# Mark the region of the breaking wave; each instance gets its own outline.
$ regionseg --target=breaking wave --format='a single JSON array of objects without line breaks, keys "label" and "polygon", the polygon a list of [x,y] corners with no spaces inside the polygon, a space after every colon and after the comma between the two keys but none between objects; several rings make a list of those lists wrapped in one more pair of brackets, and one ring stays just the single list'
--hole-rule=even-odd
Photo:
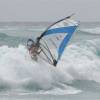
[{"label": "breaking wave", "polygon": [[93,34],[100,34],[100,27],[97,27],[93,28],[84,28],[80,29],[81,31],[86,32]]},{"label": "breaking wave", "polygon": [[66,94],[70,93],[71,94],[80,92],[84,90],[82,90],[74,85],[73,83],[77,80],[81,80],[81,81],[85,80],[89,81],[93,81],[99,84],[100,82],[100,49],[99,44],[100,46],[100,40],[91,40],[87,41],[82,41],[81,43],[77,43],[72,45],[69,45],[66,49],[62,58],[57,67],[52,67],[54,66],[50,65],[41,59],[37,62],[31,60],[30,56],[25,46],[23,45],[18,45],[20,46],[13,48],[15,47],[1,46],[0,49],[0,90],[1,92],[6,91],[19,91],[41,93],[48,94]]}]

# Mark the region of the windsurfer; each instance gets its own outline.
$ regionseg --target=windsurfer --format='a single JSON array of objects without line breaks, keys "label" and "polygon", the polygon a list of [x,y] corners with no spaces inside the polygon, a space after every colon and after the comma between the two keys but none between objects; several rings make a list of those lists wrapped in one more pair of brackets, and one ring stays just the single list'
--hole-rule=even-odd
[{"label": "windsurfer", "polygon": [[72,36],[74,32],[78,26],[78,22],[73,20],[72,18],[71,20],[71,17],[73,14],[72,15],[64,18],[54,23],[47,27],[47,29],[42,33],[41,34],[36,40],[36,41],[31,40],[33,39],[28,39],[27,43],[27,47],[29,47],[28,50],[29,48],[29,52],[32,58],[33,59],[37,61],[37,58],[39,54],[41,58],[51,64],[55,66],[57,66],[57,64],[61,58],[62,55],[66,47]]},{"label": "windsurfer", "polygon": [[29,53],[31,54],[32,60],[33,58],[36,62],[38,60],[37,57],[40,53],[42,51],[40,47],[40,46],[38,39],[36,43],[34,42],[32,43],[28,49],[29,49]]}]

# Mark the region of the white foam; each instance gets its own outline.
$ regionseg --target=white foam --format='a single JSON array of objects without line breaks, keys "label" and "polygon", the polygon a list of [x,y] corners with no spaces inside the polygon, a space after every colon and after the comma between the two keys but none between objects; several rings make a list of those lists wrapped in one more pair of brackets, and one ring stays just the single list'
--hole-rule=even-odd
[{"label": "white foam", "polygon": [[[100,63],[100,59],[96,54],[96,48],[97,44],[95,42],[87,41],[86,43],[86,41],[79,44],[69,45],[65,51],[60,62],[58,64],[56,68],[51,65],[40,59],[39,60],[38,62],[32,61],[28,52],[25,46],[19,45],[20,46],[15,48],[11,47],[5,46],[0,47],[0,80],[1,80],[8,84],[11,84],[12,88],[18,89],[19,88],[24,88],[24,89],[31,86],[31,89],[35,90],[34,89],[34,88],[43,90],[56,90],[53,92],[60,90],[63,94],[62,90],[66,90],[65,91],[68,89],[67,93],[70,93],[74,91],[74,93],[78,91],[78,90],[74,88],[70,88],[66,85],[63,84],[71,83],[74,80],[78,79],[79,80],[92,80],[98,82],[100,82],[100,67],[99,69]],[[52,91],[50,92],[53,93]]]},{"label": "white foam", "polygon": [[67,76],[67,74],[62,71],[59,70],[61,69],[56,68],[41,60],[38,62],[32,61],[28,52],[26,48],[25,47],[20,45],[18,48],[9,48],[8,46],[4,46],[0,47],[0,79],[6,83],[9,84],[15,89],[23,87],[25,88],[26,87],[32,86],[33,88],[32,87],[33,91],[35,87],[40,88],[38,89],[46,90],[56,88],[57,86],[60,87],[62,86],[63,82],[67,82],[67,81],[71,80],[69,76]]},{"label": "white foam", "polygon": [[72,45],[71,45],[67,48],[65,53],[63,57],[61,62],[60,63],[60,68],[62,64],[64,66],[62,66],[64,71],[65,68],[66,72],[67,73],[68,73],[72,76],[75,81],[75,79],[84,80],[92,80],[98,82],[100,82],[100,67],[99,69],[100,63],[100,59],[96,54],[97,50],[96,50],[98,46],[95,42],[94,40],[94,43],[91,39],[91,41],[86,41],[88,42],[85,41],[80,44]]}]

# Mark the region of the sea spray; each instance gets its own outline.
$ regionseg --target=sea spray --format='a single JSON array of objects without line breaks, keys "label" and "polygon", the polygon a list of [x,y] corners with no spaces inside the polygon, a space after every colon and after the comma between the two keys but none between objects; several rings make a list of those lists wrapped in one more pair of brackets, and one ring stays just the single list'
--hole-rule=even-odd
[{"label": "sea spray", "polygon": [[13,48],[15,47],[1,46],[0,49],[0,79],[2,79],[3,80],[0,82],[4,82],[8,89],[21,89],[27,91],[41,91],[39,90],[46,91],[50,91],[58,88],[59,89],[62,91],[63,90],[69,90],[70,92],[70,89],[75,91],[75,88],[67,84],[71,84],[76,80],[92,80],[96,82],[100,82],[100,78],[99,80],[100,75],[99,72],[100,74],[99,64],[100,66],[99,59],[100,59],[96,54],[97,51],[96,48],[98,45],[94,39],[94,42],[88,41],[74,44],[67,47],[61,60],[58,64],[57,67],[55,67],[49,64],[42,59],[40,59],[40,57],[38,62],[33,61],[30,56],[28,51],[25,46],[21,45],[18,45],[20,46]]}]

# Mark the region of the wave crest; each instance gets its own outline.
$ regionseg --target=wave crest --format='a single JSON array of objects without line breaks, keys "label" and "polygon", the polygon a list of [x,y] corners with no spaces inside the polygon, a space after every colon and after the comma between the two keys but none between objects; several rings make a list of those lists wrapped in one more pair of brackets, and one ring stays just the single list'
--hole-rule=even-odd
[{"label": "wave crest", "polygon": [[86,32],[93,34],[100,34],[100,27],[97,27],[93,28],[84,28],[80,29],[81,31]]}]

